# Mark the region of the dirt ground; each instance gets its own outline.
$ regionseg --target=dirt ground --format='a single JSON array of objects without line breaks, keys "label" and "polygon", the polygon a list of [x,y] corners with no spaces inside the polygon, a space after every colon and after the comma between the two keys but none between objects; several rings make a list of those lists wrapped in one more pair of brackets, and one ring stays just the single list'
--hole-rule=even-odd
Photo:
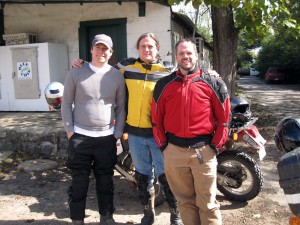
[{"label": "dirt ground", "polygon": [[[223,225],[283,225],[288,224],[289,218],[292,214],[286,201],[283,191],[279,186],[278,182],[277,163],[279,159],[283,154],[277,150],[273,140],[274,131],[276,125],[285,115],[294,113],[299,115],[300,95],[300,89],[294,85],[288,85],[284,87],[276,84],[267,86],[261,81],[255,77],[243,77],[238,81],[238,85],[241,89],[241,93],[251,100],[253,115],[259,117],[257,125],[263,137],[267,140],[266,147],[267,154],[264,160],[259,163],[263,173],[264,179],[264,185],[260,194],[254,199],[248,202],[233,202],[228,200],[219,192],[217,198],[221,205],[223,220]],[[18,166],[20,162],[26,159],[31,159],[29,155],[14,154],[0,164],[0,225],[16,225],[27,224],[40,225],[71,224],[68,216],[67,197],[66,193],[69,185],[70,180],[69,171],[66,170],[62,161],[56,160],[60,165],[57,169],[38,172],[27,172],[19,170]],[[135,190],[131,188],[127,181],[116,172],[114,177],[115,187],[115,203],[116,211],[114,217],[118,224],[138,224],[142,216],[142,210]],[[86,210],[86,224],[94,225],[98,224],[99,220],[95,195],[95,182],[91,178]],[[156,208],[157,219],[155,225],[170,225],[167,204],[165,203]],[[283,101],[286,97],[290,101]]]}]

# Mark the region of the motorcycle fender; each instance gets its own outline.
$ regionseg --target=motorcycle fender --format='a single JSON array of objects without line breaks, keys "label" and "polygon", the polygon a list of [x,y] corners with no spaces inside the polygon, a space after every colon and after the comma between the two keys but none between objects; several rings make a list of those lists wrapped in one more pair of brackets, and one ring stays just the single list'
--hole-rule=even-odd
[{"label": "motorcycle fender", "polygon": [[262,146],[263,146],[262,144],[258,142],[255,138],[251,137],[248,133],[244,132],[246,133],[242,136],[243,142],[244,142],[250,146],[250,147],[254,149],[258,149]]},{"label": "motorcycle fender", "polygon": [[248,129],[247,128],[246,133],[251,137],[252,137],[258,144],[259,142],[262,147],[266,142],[266,140],[262,137],[257,128],[255,125],[253,125]]},{"label": "motorcycle fender", "polygon": [[260,134],[256,126],[252,125],[249,129],[241,131],[238,136],[238,140],[243,141],[248,144],[252,147],[256,149],[260,149],[261,147],[265,145],[266,141]]},{"label": "motorcycle fender", "polygon": [[261,161],[262,161],[266,155],[266,151],[264,146],[260,147],[259,149],[249,148],[247,150],[252,153],[254,154],[258,154],[260,162]]},{"label": "motorcycle fender", "polygon": [[258,151],[258,153],[260,161],[264,160],[263,159],[266,155],[266,151],[264,146],[262,146]]},{"label": "motorcycle fender", "polygon": [[266,142],[266,141],[260,134],[257,128],[254,125],[250,127],[249,130],[244,130],[238,135],[242,138],[238,138],[240,139],[250,146],[254,151],[255,154],[256,152],[259,156],[259,159],[262,160],[266,155],[266,153],[264,145]]}]

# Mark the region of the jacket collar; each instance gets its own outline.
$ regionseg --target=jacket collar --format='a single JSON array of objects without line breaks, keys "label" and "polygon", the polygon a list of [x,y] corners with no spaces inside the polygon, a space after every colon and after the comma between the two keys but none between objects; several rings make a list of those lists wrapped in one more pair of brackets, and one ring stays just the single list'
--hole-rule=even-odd
[{"label": "jacket collar", "polygon": [[200,68],[197,66],[195,66],[192,70],[188,71],[188,75],[186,76],[181,73],[180,69],[177,70],[176,73],[177,76],[185,80],[192,79],[197,76],[201,76],[202,74],[202,69],[198,69]]},{"label": "jacket collar", "polygon": [[159,63],[159,59],[157,59],[150,64],[146,64],[144,61],[139,58],[137,60],[140,64],[141,62],[141,64],[145,69],[150,70],[151,70],[153,64],[158,64]]}]

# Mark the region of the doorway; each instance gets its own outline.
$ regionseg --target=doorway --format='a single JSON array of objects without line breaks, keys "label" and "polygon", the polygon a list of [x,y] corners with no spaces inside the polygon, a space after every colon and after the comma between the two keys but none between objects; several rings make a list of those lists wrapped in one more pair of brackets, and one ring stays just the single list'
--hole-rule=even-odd
[{"label": "doorway", "polygon": [[87,61],[91,61],[91,52],[90,54],[91,43],[95,35],[100,34],[105,34],[111,37],[113,44],[113,48],[114,52],[109,62],[110,65],[114,65],[118,62],[127,57],[127,35],[126,28],[127,18],[121,18],[119,19],[112,19],[104,20],[90,21],[80,22],[79,35],[79,54],[80,58]]}]

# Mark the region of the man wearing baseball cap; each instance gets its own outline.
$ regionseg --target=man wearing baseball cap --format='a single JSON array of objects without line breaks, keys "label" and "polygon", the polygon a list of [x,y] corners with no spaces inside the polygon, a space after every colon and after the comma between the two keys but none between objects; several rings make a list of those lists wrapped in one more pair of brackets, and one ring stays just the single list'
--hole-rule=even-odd
[{"label": "man wearing baseball cap", "polygon": [[105,225],[115,224],[113,217],[114,210],[113,197],[113,170],[117,160],[116,151],[116,141],[122,135],[125,122],[125,83],[123,74],[119,71],[108,64],[108,61],[112,55],[112,51],[113,44],[111,38],[104,34],[99,34],[94,37],[91,48],[92,61],[83,65],[80,69],[71,69],[67,75],[64,85],[64,90],[62,108],[62,119],[69,140],[67,166],[71,170],[72,182],[68,192],[69,198],[69,208],[70,216],[73,224],[81,225],[84,224],[86,199],[89,183],[89,175],[93,169],[96,181],[96,189],[100,219],[100,224]]}]

